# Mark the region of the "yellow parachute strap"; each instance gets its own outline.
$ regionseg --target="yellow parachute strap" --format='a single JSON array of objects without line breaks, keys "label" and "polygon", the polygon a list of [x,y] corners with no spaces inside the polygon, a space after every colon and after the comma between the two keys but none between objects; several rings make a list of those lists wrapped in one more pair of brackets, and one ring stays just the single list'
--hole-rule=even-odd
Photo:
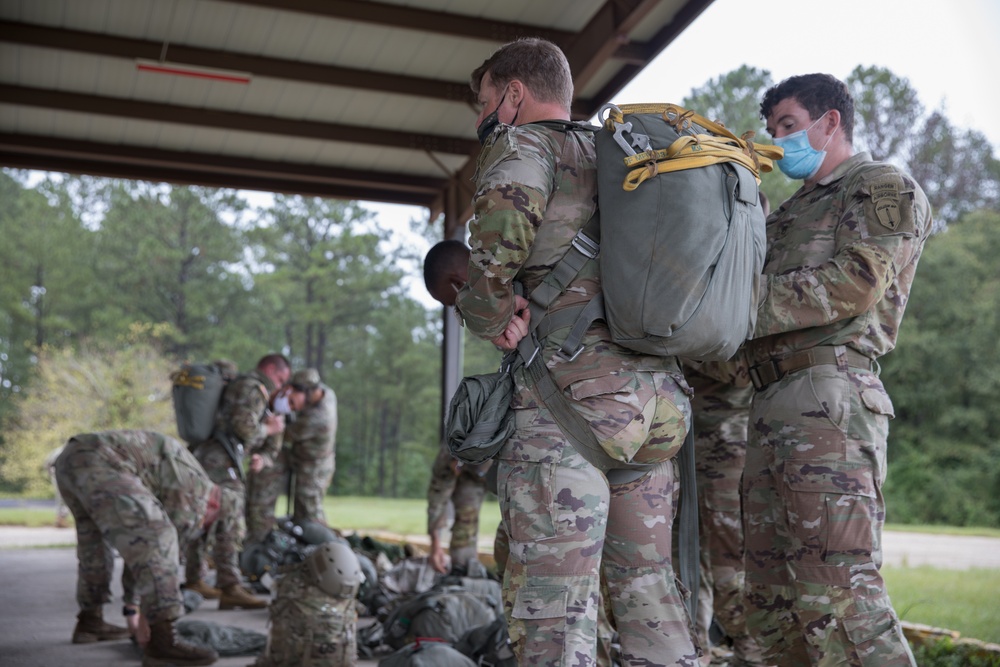
[{"label": "yellow parachute strap", "polygon": [[721,123],[709,120],[691,110],[672,104],[639,104],[610,109],[604,126],[613,131],[616,123],[623,123],[625,114],[660,114],[679,134],[690,130],[696,124],[712,133],[681,136],[665,149],[657,149],[625,157],[624,162],[627,167],[642,165],[630,171],[623,183],[623,190],[631,191],[644,181],[662,173],[702,167],[723,162],[737,162],[751,171],[759,183],[759,173],[773,170],[773,161],[782,158],[783,150],[779,147],[751,142],[754,132],[749,131],[738,137]]}]

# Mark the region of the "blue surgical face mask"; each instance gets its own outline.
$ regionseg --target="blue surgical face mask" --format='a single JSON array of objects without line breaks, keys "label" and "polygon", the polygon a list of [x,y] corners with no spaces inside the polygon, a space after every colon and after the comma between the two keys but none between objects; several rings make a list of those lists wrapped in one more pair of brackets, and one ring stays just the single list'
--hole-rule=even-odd
[{"label": "blue surgical face mask", "polygon": [[815,175],[819,170],[827,154],[825,149],[833,135],[829,137],[820,151],[812,147],[807,133],[826,115],[825,113],[806,129],[798,131],[782,137],[774,139],[774,144],[784,150],[784,155],[778,162],[779,169],[790,178],[806,180]]}]

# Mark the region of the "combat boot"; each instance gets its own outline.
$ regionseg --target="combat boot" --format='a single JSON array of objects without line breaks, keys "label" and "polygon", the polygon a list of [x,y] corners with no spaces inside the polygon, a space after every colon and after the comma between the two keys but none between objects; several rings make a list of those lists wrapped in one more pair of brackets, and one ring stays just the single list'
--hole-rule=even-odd
[{"label": "combat boot", "polygon": [[191,582],[182,584],[181,588],[185,590],[191,590],[196,592],[206,599],[219,599],[222,594],[221,590],[209,585],[200,579]]},{"label": "combat boot", "polygon": [[127,628],[106,623],[103,620],[103,610],[101,606],[94,609],[80,611],[77,616],[78,620],[73,632],[72,643],[79,644],[91,643],[102,641],[126,639],[131,635]]},{"label": "combat boot", "polygon": [[259,609],[267,607],[267,601],[259,598],[238,584],[234,584],[223,588],[219,603],[219,609],[224,610],[240,608],[247,609]]},{"label": "combat boot", "polygon": [[217,652],[209,648],[203,648],[186,643],[177,637],[172,620],[165,620],[150,625],[150,640],[144,649],[142,663],[143,667],[191,667],[214,664],[219,658]]}]

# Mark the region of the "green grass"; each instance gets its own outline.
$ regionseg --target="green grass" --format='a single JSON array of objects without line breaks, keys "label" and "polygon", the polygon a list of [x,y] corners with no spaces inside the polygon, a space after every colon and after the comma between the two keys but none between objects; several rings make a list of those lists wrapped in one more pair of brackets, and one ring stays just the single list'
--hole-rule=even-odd
[{"label": "green grass", "polygon": [[1000,590],[1000,569],[945,570],[927,566],[911,567],[884,566],[882,571],[891,600],[899,617],[906,621],[959,631],[962,636],[1000,644],[1000,605],[996,602]]},{"label": "green grass", "polygon": [[[352,497],[327,497],[324,502],[324,508],[330,525],[347,532],[384,530],[406,535],[427,535],[427,501],[423,499],[395,499]],[[483,505],[480,514],[480,535],[493,535],[500,520],[499,506],[496,501],[486,500]],[[284,513],[286,505],[283,498],[277,505],[278,513]]]}]

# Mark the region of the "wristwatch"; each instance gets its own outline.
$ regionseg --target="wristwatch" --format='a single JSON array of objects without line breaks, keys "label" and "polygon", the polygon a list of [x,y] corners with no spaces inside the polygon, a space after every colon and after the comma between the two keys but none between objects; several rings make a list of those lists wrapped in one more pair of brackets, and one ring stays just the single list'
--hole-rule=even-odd
[{"label": "wristwatch", "polygon": [[122,614],[126,617],[133,616],[138,614],[138,609],[134,607],[124,606],[122,610]]}]

